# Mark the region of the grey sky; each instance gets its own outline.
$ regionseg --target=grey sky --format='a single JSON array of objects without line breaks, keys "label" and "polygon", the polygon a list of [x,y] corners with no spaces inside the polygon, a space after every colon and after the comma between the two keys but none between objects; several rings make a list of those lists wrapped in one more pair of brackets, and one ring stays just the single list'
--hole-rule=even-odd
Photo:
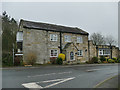
[{"label": "grey sky", "polygon": [[57,3],[50,2],[52,3],[44,2],[46,3],[40,2],[19,2],[13,2],[7,3],[9,2],[4,2],[2,8],[3,11],[7,11],[7,12],[10,16],[15,18],[16,20],[23,19],[37,21],[51,23],[62,25],[64,25],[78,27],[90,33],[90,34],[94,32],[100,32],[105,35],[109,35],[109,34],[113,36],[117,39],[118,39],[118,3],[116,2],[78,2],[72,3],[74,2],[64,3],[66,2],[60,3],[61,2]]}]

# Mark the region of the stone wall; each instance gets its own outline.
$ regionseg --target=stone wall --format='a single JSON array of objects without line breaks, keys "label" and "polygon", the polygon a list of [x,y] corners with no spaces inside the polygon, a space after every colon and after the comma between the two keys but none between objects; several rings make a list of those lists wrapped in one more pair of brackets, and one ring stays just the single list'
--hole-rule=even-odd
[{"label": "stone wall", "polygon": [[89,41],[89,59],[90,61],[92,57],[96,57],[97,55],[96,46],[92,44],[94,43],[90,40]]},{"label": "stone wall", "polygon": [[[58,51],[58,55],[60,52],[60,48],[58,48],[60,45],[60,32],[54,32],[42,30],[28,29],[22,28],[19,30],[23,31],[23,60],[26,61],[27,61],[28,54],[31,53],[35,54],[37,57],[37,62],[35,63],[44,64],[42,63],[47,63],[50,59],[50,50],[53,49],[57,49]],[[67,35],[71,35],[71,42],[74,42],[75,46],[80,50],[83,50],[83,56],[81,57],[74,56],[77,57],[74,59],[84,61],[88,60],[88,36],[86,35],[75,34],[67,33],[62,33],[62,43],[63,49],[64,47],[68,42],[65,42],[64,40],[64,36]],[[58,40],[56,41],[50,41],[50,34],[57,34],[58,36]],[[72,49],[71,48],[74,48],[74,46],[72,46],[69,48],[68,49],[67,53],[68,52],[66,55],[68,61],[70,60],[69,57],[70,57],[69,54]],[[81,36],[83,39],[83,43],[76,43],[77,41],[77,36]],[[74,51],[75,54],[77,51],[77,49],[72,51]],[[84,51],[87,50],[86,52]]]}]

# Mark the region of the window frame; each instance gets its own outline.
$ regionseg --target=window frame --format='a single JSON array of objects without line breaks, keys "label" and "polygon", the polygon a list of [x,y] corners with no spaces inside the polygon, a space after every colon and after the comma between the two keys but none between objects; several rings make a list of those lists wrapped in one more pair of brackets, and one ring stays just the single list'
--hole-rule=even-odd
[{"label": "window frame", "polygon": [[82,36],[78,36],[77,39],[77,43],[83,43],[83,40]]},{"label": "window frame", "polygon": [[75,59],[75,54],[72,50],[69,54],[71,55],[71,52],[73,52],[73,58],[72,60],[70,55],[70,61],[74,61]]},{"label": "window frame", "polygon": [[[99,49],[99,54],[101,57],[102,55],[110,55],[110,50],[109,49]],[[101,55],[100,52],[102,53]],[[100,50],[102,50],[100,51]],[[107,52],[107,53],[106,53]]]},{"label": "window frame", "polygon": [[[78,50],[77,55],[77,56],[83,56],[83,50]],[[80,54],[81,52],[81,55]]]},{"label": "window frame", "polygon": [[[50,41],[57,41],[58,39],[58,35],[56,34],[50,34]],[[56,39],[55,40],[55,38],[56,38]]]},{"label": "window frame", "polygon": [[64,41],[67,42],[71,42],[71,35],[65,35],[64,37]]},{"label": "window frame", "polygon": [[[50,51],[50,57],[59,57],[58,56],[58,50],[56,49],[52,49]],[[55,52],[54,51],[56,50],[57,52],[56,56],[55,56]],[[52,56],[51,51],[53,50],[53,56]]]}]

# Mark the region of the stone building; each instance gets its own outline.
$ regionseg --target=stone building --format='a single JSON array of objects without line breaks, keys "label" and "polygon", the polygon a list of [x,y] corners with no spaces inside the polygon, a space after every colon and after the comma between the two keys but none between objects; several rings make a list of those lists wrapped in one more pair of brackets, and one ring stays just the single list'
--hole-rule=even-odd
[{"label": "stone building", "polygon": [[93,40],[89,40],[89,59],[93,58],[91,57],[96,57],[101,58],[99,57],[103,56],[107,58],[115,58],[113,57],[119,58],[120,57],[119,53],[120,55],[120,52],[119,48],[115,46],[103,45],[94,45],[92,41]]},{"label": "stone building", "polygon": [[23,61],[27,62],[28,54],[31,53],[32,53],[36,55],[37,59],[36,63],[41,64],[43,64],[49,62],[51,58],[56,58],[59,54],[60,53],[64,53],[66,56],[66,61],[69,62],[78,62],[76,61],[84,62],[88,60],[89,59],[88,54],[88,36],[89,34],[81,29],[74,27],[60,26],[62,25],[49,24],[45,23],[35,22],[23,20],[21,20],[19,26],[19,30],[17,34],[17,53],[21,53],[19,54],[23,55]]},{"label": "stone building", "polygon": [[100,58],[102,56],[106,56],[104,57],[111,58],[116,57],[116,58],[120,57],[120,51],[118,47],[106,45],[94,45],[92,41],[88,39],[89,34],[81,29],[74,27],[61,26],[61,25],[50,24],[37,22],[22,20],[21,20],[19,25],[19,29],[17,35],[17,51],[16,55],[22,56],[24,62],[28,62],[27,61],[30,53],[34,54],[37,58],[36,63],[41,64],[47,63],[52,59],[54,59],[58,57],[59,53],[64,53],[66,56],[66,62],[70,63],[85,62],[89,60],[91,60],[92,57],[96,57]]}]

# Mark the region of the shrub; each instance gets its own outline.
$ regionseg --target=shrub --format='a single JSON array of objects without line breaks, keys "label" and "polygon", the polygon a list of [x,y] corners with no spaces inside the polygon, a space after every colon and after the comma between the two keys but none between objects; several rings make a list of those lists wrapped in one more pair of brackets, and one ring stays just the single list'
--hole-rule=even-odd
[{"label": "shrub", "polygon": [[98,63],[98,58],[96,57],[94,57],[91,59],[93,63]]},{"label": "shrub", "polygon": [[98,60],[99,65],[101,62],[101,60]]},{"label": "shrub", "polygon": [[22,60],[20,62],[20,66],[24,66],[24,64]]},{"label": "shrub", "polygon": [[111,59],[108,59],[108,63],[115,63],[115,61]]},{"label": "shrub", "polygon": [[29,64],[34,65],[36,62],[37,57],[36,56],[34,53],[29,53],[27,57],[27,64]]},{"label": "shrub", "polygon": [[98,63],[98,58],[96,57],[94,57],[90,60],[85,62],[88,64]]},{"label": "shrub", "polygon": [[63,63],[63,62],[62,58],[57,58],[57,59],[56,63],[60,65],[64,64]]},{"label": "shrub", "polygon": [[118,60],[118,63],[120,63],[120,57]]},{"label": "shrub", "polygon": [[56,64],[56,57],[51,57],[50,60],[51,65],[52,64]]},{"label": "shrub", "polygon": [[2,65],[5,66],[13,66],[14,65],[13,62],[13,56],[8,54],[4,54],[4,56],[2,56]]},{"label": "shrub", "polygon": [[112,58],[117,64],[118,62],[118,61],[116,57]]},{"label": "shrub", "polygon": [[106,61],[106,58],[103,56],[100,57],[101,62]]},{"label": "shrub", "polygon": [[62,58],[60,59],[65,60],[65,54],[61,53],[58,55],[58,58]]}]

